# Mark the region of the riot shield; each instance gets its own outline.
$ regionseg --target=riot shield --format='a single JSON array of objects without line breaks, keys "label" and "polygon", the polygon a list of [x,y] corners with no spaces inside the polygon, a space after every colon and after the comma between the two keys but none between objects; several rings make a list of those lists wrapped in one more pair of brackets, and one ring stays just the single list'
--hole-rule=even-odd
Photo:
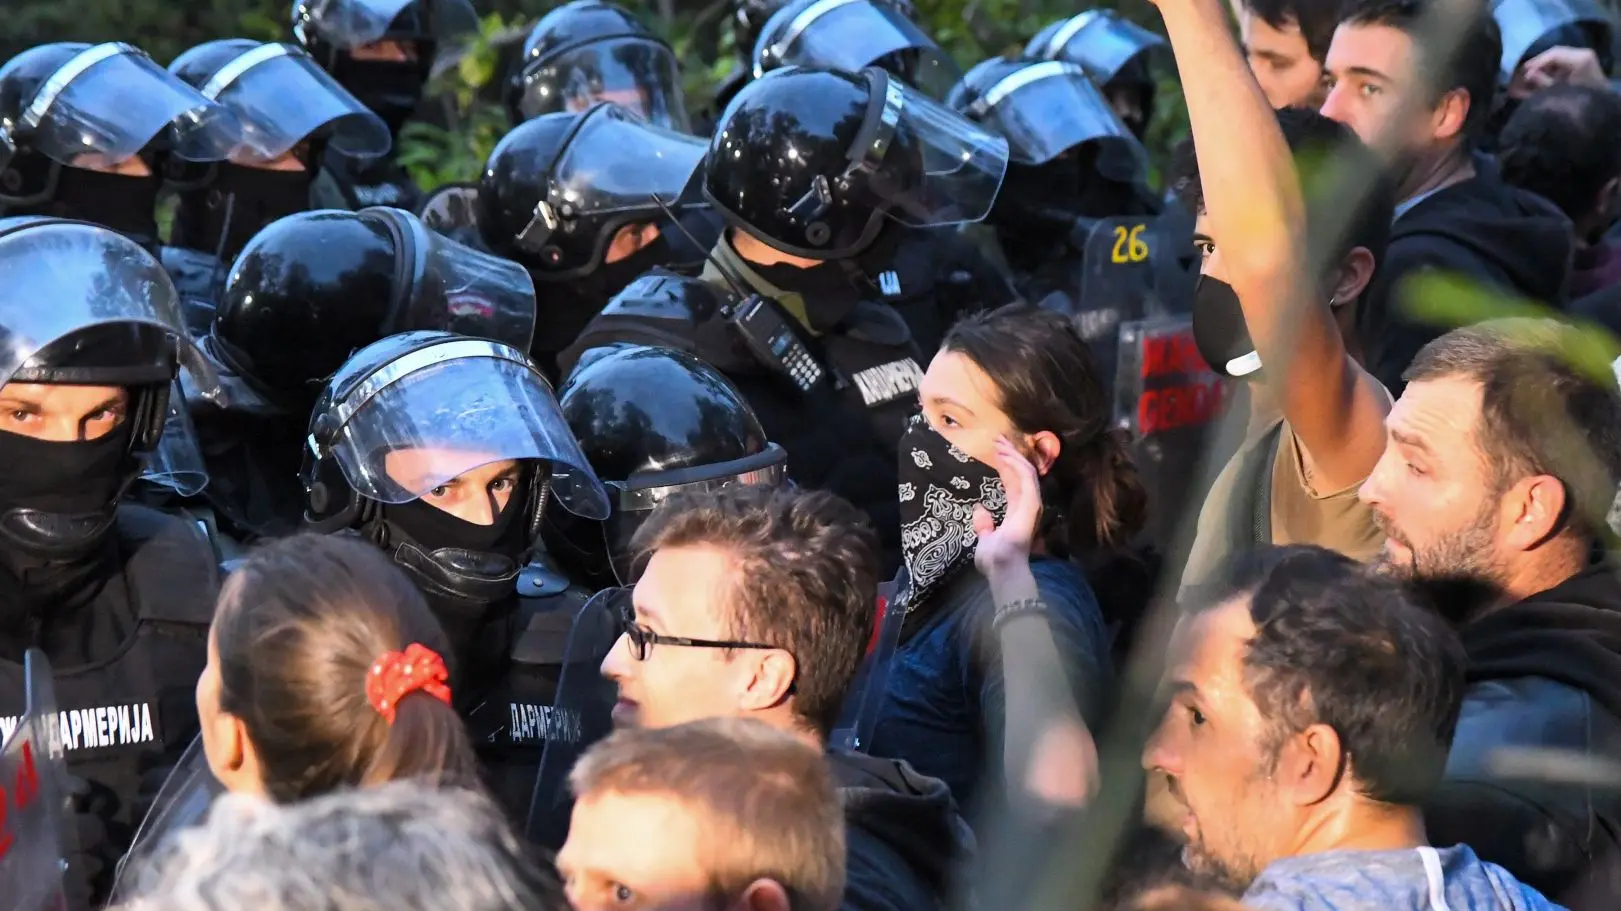
[{"label": "riot shield", "polygon": [[485,248],[480,236],[476,219],[476,210],[478,187],[477,183],[452,183],[440,187],[427,195],[418,213],[424,225],[433,231],[480,250]]},{"label": "riot shield", "polygon": [[200,734],[187,748],[165,781],[147,814],[140,824],[130,850],[120,862],[113,890],[114,905],[129,898],[126,892],[130,886],[129,871],[137,869],[175,832],[201,823],[216,798],[226,792],[210,771]]},{"label": "riot shield", "polygon": [[0,752],[0,893],[7,907],[27,911],[55,911],[66,908],[64,873],[71,846],[67,820],[67,771],[57,725],[58,719],[52,672],[42,652],[31,648],[25,655],[25,713],[6,734]]},{"label": "riot shield", "polygon": [[833,730],[829,744],[836,748],[864,753],[870,744],[883,698],[887,691],[889,675],[900,640],[906,614],[906,596],[896,592],[905,585],[886,583],[879,587],[877,618],[864,674],[858,677],[859,690],[848,694],[854,705],[848,704],[841,720],[848,725]]},{"label": "riot shield", "polygon": [[1121,324],[1115,383],[1115,424],[1131,434],[1134,459],[1153,501],[1171,506],[1150,516],[1148,539],[1163,549],[1171,544],[1183,505],[1203,498],[1203,491],[1197,489],[1201,456],[1221,410],[1227,388],[1223,379],[1206,365],[1193,338],[1191,315],[1166,315]]},{"label": "riot shield", "polygon": [[598,593],[578,611],[573,622],[550,716],[558,736],[549,736],[544,746],[525,831],[528,841],[556,851],[566,839],[573,802],[567,779],[580,755],[612,731],[612,710],[617,700],[617,685],[601,676],[601,665],[621,634],[624,614],[630,604],[631,588],[614,588]]}]

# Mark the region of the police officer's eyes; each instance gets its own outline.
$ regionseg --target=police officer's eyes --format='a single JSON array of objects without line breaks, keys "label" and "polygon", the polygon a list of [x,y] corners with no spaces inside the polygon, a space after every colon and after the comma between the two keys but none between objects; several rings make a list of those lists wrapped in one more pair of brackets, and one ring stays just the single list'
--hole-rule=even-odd
[{"label": "police officer's eyes", "polygon": [[492,492],[504,492],[512,489],[514,485],[514,479],[507,477],[503,477],[495,480],[490,483],[488,490]]},{"label": "police officer's eyes", "polygon": [[426,496],[433,498],[441,498],[449,494],[449,487],[445,485],[441,485],[431,489]]}]

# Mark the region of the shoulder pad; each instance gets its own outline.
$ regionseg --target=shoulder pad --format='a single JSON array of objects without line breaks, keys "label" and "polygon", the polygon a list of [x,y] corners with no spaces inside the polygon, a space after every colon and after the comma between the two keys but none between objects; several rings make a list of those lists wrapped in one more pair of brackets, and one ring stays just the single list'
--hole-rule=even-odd
[{"label": "shoulder pad", "polygon": [[162,246],[159,252],[162,265],[171,276],[190,275],[200,271],[211,275],[220,262],[216,257],[201,251],[182,247]]},{"label": "shoulder pad", "polygon": [[205,626],[212,622],[216,597],[220,586],[220,571],[212,545],[201,527],[188,520],[137,504],[121,504],[117,511],[115,529],[126,552],[124,571],[138,615],[143,620]]},{"label": "shoulder pad", "polygon": [[763,370],[732,336],[719,312],[732,298],[728,291],[704,281],[657,269],[636,279],[615,297],[590,323],[570,347],[558,356],[558,364],[564,375],[572,373],[587,351],[614,345],[644,345],[670,348],[696,355],[723,372]]},{"label": "shoulder pad", "polygon": [[570,634],[575,617],[590,598],[590,593],[577,587],[571,587],[556,594],[539,598],[521,597],[519,611],[520,631],[513,645],[512,659],[515,663],[529,665],[556,666],[564,663]]},{"label": "shoulder pad", "polygon": [[702,280],[658,268],[635,279],[615,296],[601,312],[605,315],[633,316],[638,318],[696,324],[710,320],[732,298],[727,291]]}]

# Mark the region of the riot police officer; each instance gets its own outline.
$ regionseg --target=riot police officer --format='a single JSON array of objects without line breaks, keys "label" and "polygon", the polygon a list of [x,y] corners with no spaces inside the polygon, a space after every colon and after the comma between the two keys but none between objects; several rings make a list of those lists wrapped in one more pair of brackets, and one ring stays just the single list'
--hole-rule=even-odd
[{"label": "riot police officer", "polygon": [[177,192],[178,206],[163,260],[187,306],[188,321],[195,333],[205,332],[229,264],[253,236],[274,220],[308,209],[312,184],[326,151],[353,158],[373,158],[387,153],[392,142],[386,125],[344,89],[303,51],[289,44],[229,39],[207,42],[184,53],[170,64],[169,71],[211,100],[226,105],[242,125],[242,142],[226,161],[170,171],[168,185]]},{"label": "riot police officer", "polygon": [[871,66],[881,67],[932,98],[943,99],[963,74],[951,56],[914,22],[915,9],[908,0],[853,0],[833,4],[820,0],[794,0],[778,9],[761,27],[750,57],[753,78],[786,66],[836,70],[853,74]]},{"label": "riot police officer", "polygon": [[689,127],[677,61],[672,49],[626,9],[603,0],[574,0],[548,12],[529,32],[520,62],[508,78],[504,100],[513,125],[547,113],[580,112],[603,100],[617,103],[657,126],[686,133]]},{"label": "riot police officer", "polygon": [[535,556],[544,503],[594,521],[608,517],[607,496],[559,412],[549,384],[520,348],[433,330],[392,335],[361,349],[331,377],[311,415],[302,475],[308,527],[324,533],[353,529],[385,551],[416,583],[448,634],[453,650],[456,706],[467,721],[493,791],[518,822],[526,818],[543,747],[548,740],[575,737],[578,720],[555,717],[551,711],[571,621],[589,595],[546,566],[523,567]]},{"label": "riot police officer", "polygon": [[687,352],[661,347],[623,345],[598,349],[579,364],[561,390],[559,401],[564,420],[609,493],[610,516],[603,522],[590,521],[551,505],[542,529],[547,550],[565,572],[594,591],[634,583],[632,538],[654,508],[676,490],[710,489],[733,484],[782,484],[786,479],[787,452],[770,440],[740,390],[720,371]]},{"label": "riot police officer", "polygon": [[598,102],[582,113],[546,113],[517,126],[494,148],[483,174],[474,211],[484,248],[525,266],[540,290],[544,311],[538,322],[532,353],[549,378],[557,379],[557,358],[613,296],[640,275],[656,267],[697,270],[719,235],[720,223],[691,185],[692,176],[707,147],[702,140],[649,124],[617,104]]},{"label": "riot police officer", "polygon": [[[477,29],[478,18],[468,0],[294,0],[292,11],[292,37],[306,51],[346,89],[387,124],[398,152],[400,131],[418,107],[440,46]],[[355,158],[329,145],[310,200],[315,207],[353,209],[382,205],[415,211],[420,206],[420,191],[393,157]]]},{"label": "riot police officer", "polygon": [[158,242],[155,203],[167,166],[222,161],[241,139],[239,126],[229,111],[167,73],[140,50],[124,43],[56,43],[37,46],[16,56],[0,68],[0,213],[14,215],[34,214],[79,219],[109,227],[156,251]]},{"label": "riot police officer", "polygon": [[1052,308],[1069,311],[1113,302],[1079,300],[1083,252],[1094,220],[1114,216],[1154,216],[1161,207],[1147,185],[1147,154],[1079,65],[1060,61],[1007,60],[995,57],[972,68],[948,99],[955,110],[1007,139],[1011,151],[1008,172],[987,223],[992,226],[1013,271],[1022,296],[1037,303],[1055,292],[1073,300]]},{"label": "riot police officer", "polygon": [[501,341],[527,350],[534,329],[535,303],[533,284],[520,266],[458,244],[427,229],[415,215],[378,206],[355,213],[327,210],[297,214],[277,221],[258,234],[235,260],[203,348],[218,366],[225,392],[221,403],[190,401],[212,480],[205,495],[216,519],[238,540],[285,533],[298,526],[304,498],[298,475],[308,416],[323,383],[355,350],[388,335],[411,329],[439,329]]},{"label": "riot police officer", "polygon": [[1152,121],[1157,91],[1155,62],[1168,56],[1168,46],[1162,37],[1127,20],[1111,9],[1095,8],[1049,25],[1035,36],[1025,47],[1023,56],[1036,59],[1068,61],[1082,66],[1102,90],[1121,120],[1141,139]]},{"label": "riot police officer", "polygon": [[[932,352],[959,313],[1005,301],[1012,291],[983,290],[964,263],[971,253],[954,235],[925,228],[978,220],[989,210],[1006,165],[1007,143],[933,102],[877,67],[853,74],[791,68],[774,71],[746,86],[728,109],[701,166],[702,194],[729,225],[703,275],[711,291],[655,274],[628,287],[581,336],[572,354],[616,340],[689,348],[737,382],[772,438],[789,452],[791,475],[804,485],[835,491],[871,513],[893,559],[899,559],[894,446],[913,407],[924,352]],[[559,365],[567,372],[574,360],[567,352]]]},{"label": "riot police officer", "polygon": [[[81,781],[77,827],[79,856],[70,857],[69,878],[78,908],[105,897],[115,861],[128,846],[146,787],[154,787],[198,730],[191,690],[206,661],[207,635],[220,574],[209,543],[193,524],[123,500],[164,431],[170,390],[188,343],[174,290],[157,259],[131,240],[103,227],[41,216],[0,220],[0,334],[7,340],[0,361],[0,460],[6,467],[0,489],[0,723],[12,722],[24,711],[24,650],[39,647],[53,665],[62,744],[70,773]],[[194,363],[194,374],[206,378],[202,363]]]}]

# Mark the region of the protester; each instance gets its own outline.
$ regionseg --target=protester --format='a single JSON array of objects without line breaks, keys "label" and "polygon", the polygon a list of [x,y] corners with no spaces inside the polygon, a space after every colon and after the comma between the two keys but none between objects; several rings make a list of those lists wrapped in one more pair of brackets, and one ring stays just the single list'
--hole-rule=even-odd
[{"label": "protester", "polygon": [[1184,860],[1191,868],[1224,877],[1255,909],[1426,910],[1441,908],[1513,911],[1552,908],[1546,899],[1464,845],[1431,847],[1419,804],[1439,781],[1457,721],[1464,687],[1464,649],[1442,619],[1399,589],[1345,557],[1313,546],[1269,549],[1232,567],[1228,591],[1213,607],[1189,617],[1177,632],[1166,687],[1169,709],[1143,755],[1145,767],[1165,772],[1183,814]]},{"label": "protester", "polygon": [[[1007,701],[1052,686],[1082,710],[1096,710],[1111,676],[1108,640],[1099,606],[1082,573],[1082,565],[1123,550],[1145,523],[1147,495],[1122,438],[1110,424],[1111,412],[1087,344],[1070,318],[1026,305],[1011,305],[954,325],[919,386],[921,407],[898,446],[904,565],[891,609],[906,611],[900,641],[868,747],[873,754],[904,759],[920,772],[944,780],[964,808],[1036,787],[1054,797],[1080,798],[1057,782],[1027,780],[1028,768],[1006,762],[1035,740]],[[981,514],[1020,537],[1007,552],[980,553]],[[1051,761],[1074,769],[1083,757]],[[1053,677],[1027,676],[1038,664]]]},{"label": "protester", "polygon": [[1612,89],[1561,84],[1527,97],[1508,120],[1500,134],[1497,154],[1505,183],[1533,192],[1556,204],[1574,225],[1576,248],[1570,284],[1570,297],[1578,298],[1621,282],[1621,250],[1603,236],[1616,218],[1615,198],[1621,181],[1621,98]]},{"label": "protester", "polygon": [[[839,906],[844,884],[844,820],[827,763],[805,740],[756,721],[720,718],[659,729],[623,729],[585,754],[570,774],[576,801],[569,839],[557,859],[573,911],[595,911],[631,907],[646,911],[700,907],[761,911],[833,911]],[[656,833],[658,838],[626,839],[626,831]]]},{"label": "protester", "polygon": [[477,768],[467,736],[451,702],[448,671],[441,656],[450,653],[446,638],[415,586],[383,553],[359,538],[299,535],[269,543],[249,556],[223,587],[210,636],[208,663],[196,687],[204,747],[213,776],[227,789],[287,804],[346,788],[411,777],[458,785],[476,784]]},{"label": "protester", "polygon": [[498,809],[475,791],[423,787],[420,782],[404,781],[361,790],[344,790],[279,807],[239,794],[220,799],[203,826],[179,833],[155,858],[134,873],[137,898],[122,907],[130,911],[443,911],[562,911],[566,906],[552,871],[539,868],[507,827]]},{"label": "protester", "polygon": [[[638,530],[635,549],[649,554],[624,631],[601,670],[620,690],[613,721],[620,727],[664,727],[710,717],[741,717],[761,720],[820,748],[825,747],[845,692],[856,672],[873,626],[878,570],[876,537],[869,522],[850,504],[824,492],[740,485],[701,495],[674,495]],[[924,911],[947,906],[949,871],[965,850],[966,831],[945,784],[918,774],[907,763],[834,750],[828,757],[845,811],[847,883],[840,908]]]},{"label": "protester", "polygon": [[[1353,324],[1386,254],[1391,192],[1377,179],[1349,209],[1328,191],[1341,170],[1300,170],[1325,155],[1338,155],[1337,163],[1376,171],[1365,149],[1348,130],[1308,110],[1271,111],[1228,35],[1223,12],[1215,0],[1167,0],[1160,5],[1183,78],[1193,131],[1191,154],[1180,155],[1172,188],[1198,217],[1194,240],[1203,259],[1193,312],[1194,340],[1214,371],[1250,382],[1252,413],[1245,440],[1219,473],[1203,505],[1182,582],[1184,595],[1219,576],[1229,556],[1256,544],[1316,543],[1365,560],[1378,551],[1380,534],[1355,492],[1384,450],[1383,420],[1391,397],[1357,360]],[[1318,275],[1308,274],[1312,240],[1321,243],[1338,237]]]},{"label": "protester", "polygon": [[1591,377],[1565,361],[1581,333],[1548,320],[1496,320],[1449,333],[1427,346],[1406,373],[1409,386],[1388,417],[1390,445],[1361,492],[1389,536],[1380,562],[1389,572],[1431,586],[1440,612],[1458,627],[1467,653],[1469,686],[1443,784],[1426,813],[1427,830],[1440,843],[1464,839],[1483,855],[1572,909],[1614,908],[1621,899],[1620,799],[1615,790],[1531,779],[1507,780],[1495,772],[1496,754],[1518,748],[1549,748],[1583,761],[1614,755],[1621,733],[1621,594],[1611,561],[1599,556],[1609,535],[1603,521],[1621,478],[1621,404],[1607,364]]},{"label": "protester", "polygon": [[1239,9],[1240,40],[1251,71],[1270,104],[1276,108],[1299,106],[1319,108],[1326,92],[1323,68],[1337,23],[1335,4],[1318,0],[1244,0]]},{"label": "protester", "polygon": [[[1369,145],[1396,144],[1394,172],[1399,200],[1387,255],[1357,323],[1369,370],[1388,388],[1399,393],[1402,372],[1420,348],[1446,329],[1408,316],[1403,288],[1408,278],[1423,270],[1443,270],[1557,306],[1565,304],[1573,240],[1568,219],[1540,197],[1504,186],[1494,162],[1476,150],[1487,124],[1498,79],[1502,43],[1495,22],[1482,11],[1468,23],[1448,24],[1443,30],[1460,44],[1438,76],[1423,65],[1417,35],[1434,0],[1355,0],[1343,8],[1326,65],[1331,86],[1321,113],[1348,124]],[[1411,105],[1419,112],[1411,122],[1395,122],[1399,112]],[[1424,80],[1439,78],[1432,92]]]}]

